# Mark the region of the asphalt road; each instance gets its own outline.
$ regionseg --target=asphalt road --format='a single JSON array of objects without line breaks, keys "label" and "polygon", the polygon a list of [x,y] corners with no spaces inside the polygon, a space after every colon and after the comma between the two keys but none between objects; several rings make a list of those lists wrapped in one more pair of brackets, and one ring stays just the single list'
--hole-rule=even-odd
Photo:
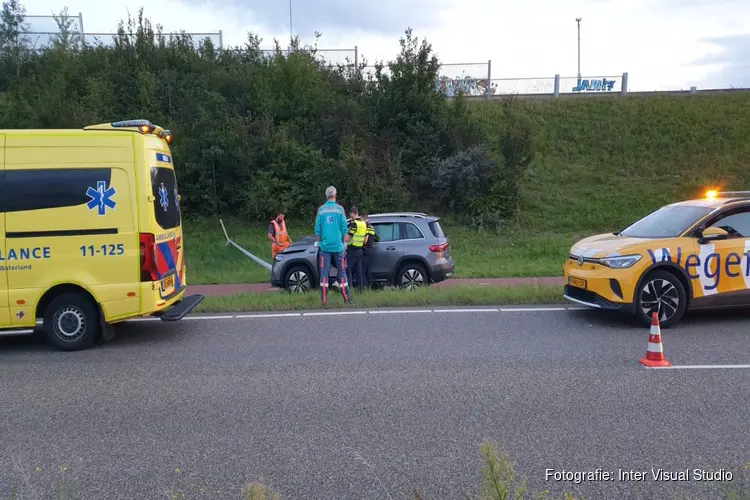
[{"label": "asphalt road", "polygon": [[[145,322],[122,325],[115,339],[82,353],[60,353],[30,339],[0,339],[0,498],[8,498],[13,485],[25,494],[35,487],[41,498],[52,498],[56,488],[66,487],[71,499],[159,499],[182,491],[188,498],[237,498],[244,481],[263,480],[291,499],[387,499],[406,499],[419,486],[429,499],[458,499],[481,484],[479,443],[490,439],[509,452],[532,491],[571,492],[590,498],[673,498],[686,492],[696,498],[719,498],[719,483],[653,481],[650,470],[723,469],[735,476],[729,487],[738,487],[750,457],[750,368],[646,370],[637,361],[645,353],[649,330],[592,310],[529,310],[495,312],[443,312],[183,320],[177,324]],[[663,331],[666,356],[676,365],[750,364],[750,340],[745,313],[691,315],[677,327]],[[649,473],[643,481],[567,482],[545,481],[546,468],[569,471],[636,470]]]}]

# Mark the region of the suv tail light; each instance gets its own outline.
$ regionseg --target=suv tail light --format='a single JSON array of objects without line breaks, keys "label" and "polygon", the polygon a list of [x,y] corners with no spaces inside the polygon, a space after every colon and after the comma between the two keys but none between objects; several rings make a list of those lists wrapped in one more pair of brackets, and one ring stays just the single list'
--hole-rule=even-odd
[{"label": "suv tail light", "polygon": [[445,243],[441,244],[435,245],[430,245],[429,247],[430,251],[435,253],[442,252],[446,252],[449,247],[449,243]]},{"label": "suv tail light", "polygon": [[140,241],[140,254],[141,276],[141,282],[147,282],[158,281],[155,236],[149,233],[140,233],[139,237]]}]

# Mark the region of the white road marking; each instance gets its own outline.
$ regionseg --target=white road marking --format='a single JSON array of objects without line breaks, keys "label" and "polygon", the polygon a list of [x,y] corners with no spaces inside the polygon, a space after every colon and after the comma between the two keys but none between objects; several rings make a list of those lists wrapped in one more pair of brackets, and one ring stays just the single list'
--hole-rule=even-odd
[{"label": "white road marking", "polygon": [[221,316],[186,316],[182,319],[187,320],[187,319],[194,320],[213,320],[230,319],[234,319],[235,315],[225,315]]},{"label": "white road marking", "polygon": [[682,365],[667,367],[647,367],[645,368],[657,370],[672,369],[750,369],[750,364],[745,365]]},{"label": "white road marking", "polygon": [[268,314],[236,315],[234,319],[257,318],[263,318],[286,317],[298,317],[302,316],[302,313],[276,313],[272,314]]},{"label": "white road marking", "polygon": [[[479,313],[502,312],[554,312],[574,310],[591,310],[587,307],[490,307],[486,308],[479,308],[401,309],[346,310],[305,312],[265,313],[261,312],[254,314],[243,313],[220,315],[186,315],[183,320],[200,320],[209,321],[214,320],[278,318],[309,316],[332,316],[378,314],[423,314],[446,313]],[[125,322],[149,322],[162,321],[157,317],[142,317],[128,320]]]},{"label": "white road marking", "polygon": [[[397,309],[379,310],[381,309],[346,311],[348,310],[300,312],[276,313],[240,314],[220,315],[186,315],[183,320],[202,320],[206,321],[215,320],[276,318],[310,316],[332,316],[378,314],[423,314],[446,313],[479,313],[502,312],[555,312],[573,310],[589,310],[585,307],[513,307],[503,308],[469,308],[437,309]],[[149,322],[162,321],[157,317],[143,317],[126,320],[126,322]]]},{"label": "white road marking", "polygon": [[34,329],[20,329],[16,330],[0,330],[0,336],[26,335],[34,333]]},{"label": "white road marking", "polygon": [[439,313],[437,312],[448,313],[463,313],[486,312],[498,312],[501,310],[497,308],[477,308],[475,309],[435,309],[434,312]]},{"label": "white road marking", "polygon": [[543,307],[539,308],[500,308],[500,312],[530,312],[551,311],[566,311],[566,308],[562,307],[554,307],[546,308]]},{"label": "white road marking", "polygon": [[420,309],[418,310],[375,310],[367,311],[371,314],[407,314],[426,313],[430,313],[435,312],[431,309]]},{"label": "white road marking", "polygon": [[310,312],[302,314],[305,316],[329,316],[334,315],[332,316],[347,315],[364,315],[368,311],[328,311],[324,312]]}]

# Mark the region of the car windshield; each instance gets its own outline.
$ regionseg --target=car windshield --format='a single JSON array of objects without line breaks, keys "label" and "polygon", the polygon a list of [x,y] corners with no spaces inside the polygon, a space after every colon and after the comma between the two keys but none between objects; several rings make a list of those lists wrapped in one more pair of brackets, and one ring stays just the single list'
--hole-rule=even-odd
[{"label": "car windshield", "polygon": [[677,237],[712,210],[710,207],[683,206],[678,205],[663,207],[641,219],[619,233],[621,236],[639,238],[662,238]]}]

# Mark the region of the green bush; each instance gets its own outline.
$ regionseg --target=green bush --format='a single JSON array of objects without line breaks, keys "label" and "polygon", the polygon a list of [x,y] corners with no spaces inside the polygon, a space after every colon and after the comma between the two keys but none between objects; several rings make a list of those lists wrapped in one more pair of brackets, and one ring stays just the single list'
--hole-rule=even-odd
[{"label": "green bush", "polygon": [[[189,35],[166,37],[142,15],[122,21],[111,45],[81,45],[64,15],[57,18],[60,34],[40,51],[31,51],[23,22],[24,8],[15,0],[5,1],[0,26],[0,128],[71,128],[124,119],[144,118],[170,129],[176,138],[173,147],[186,217],[239,216],[246,220],[266,220],[283,207],[292,216],[309,217],[321,202],[327,185],[336,185],[344,206],[355,204],[369,212],[442,207],[446,199],[432,188],[434,165],[459,159],[485,161],[474,153],[481,150],[496,151],[500,140],[504,148],[515,148],[516,135],[494,136],[482,132],[468,105],[461,100],[454,102],[434,90],[440,65],[429,44],[406,30],[397,59],[388,63],[389,75],[380,68],[373,77],[364,77],[361,66],[324,64],[315,49],[293,41],[294,50],[286,55],[277,45],[272,57],[263,56],[258,37],[250,33],[244,46],[218,51],[209,40],[194,41]],[[456,192],[463,216],[486,215],[489,193]],[[480,168],[479,185],[495,185],[494,177],[512,179],[518,164],[500,161],[491,169]]]}]

